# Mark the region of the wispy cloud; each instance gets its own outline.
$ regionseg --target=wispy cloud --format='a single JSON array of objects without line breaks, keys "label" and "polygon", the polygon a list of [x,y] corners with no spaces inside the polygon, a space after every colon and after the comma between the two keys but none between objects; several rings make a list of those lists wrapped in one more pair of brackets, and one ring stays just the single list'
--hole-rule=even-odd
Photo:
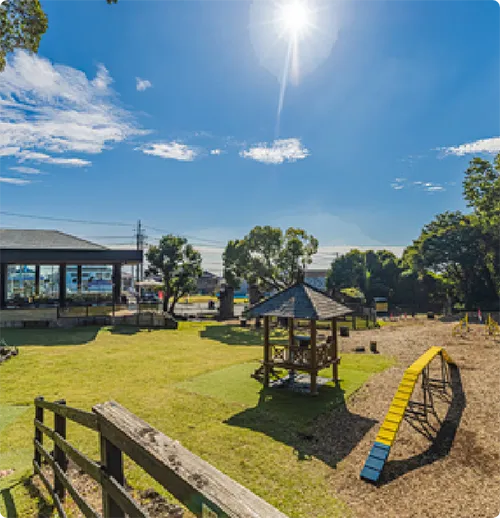
[{"label": "wispy cloud", "polygon": [[16,185],[23,185],[31,183],[31,180],[20,179],[18,178],[4,177],[0,177],[0,182]]},{"label": "wispy cloud", "polygon": [[[437,183],[418,181],[414,181],[409,183],[406,178],[396,178],[393,183],[390,184],[394,190],[401,190],[406,187],[409,188],[415,188],[431,193],[445,191],[446,189],[441,184]],[[454,185],[454,182],[453,182],[447,185]]]},{"label": "wispy cloud", "polygon": [[24,160],[31,160],[60,165],[89,165],[90,161],[77,158],[64,159],[50,155],[69,153],[98,154],[114,143],[121,142],[132,136],[147,133],[139,128],[130,113],[119,106],[114,92],[111,88],[112,78],[104,65],[99,65],[95,78],[90,79],[82,72],[72,67],[55,64],[44,58],[18,50],[12,56],[2,73],[0,85],[0,156],[18,156]]},{"label": "wispy cloud", "polygon": [[290,138],[288,139],[276,140],[270,144],[265,143],[261,143],[249,149],[240,152],[240,156],[260,162],[268,164],[281,164],[285,162],[294,162],[298,160],[304,159],[310,155],[309,150],[302,145],[300,139],[296,138]]},{"label": "wispy cloud", "polygon": [[152,87],[152,83],[148,80],[142,79],[138,77],[136,77],[136,87],[137,91],[143,91],[151,87]]},{"label": "wispy cloud", "polygon": [[39,169],[30,167],[18,166],[13,166],[15,167],[10,167],[10,170],[12,170],[22,174],[34,175],[43,174]]},{"label": "wispy cloud", "polygon": [[400,190],[404,188],[405,187],[404,183],[406,180],[406,178],[395,178],[394,182],[390,184],[393,189],[396,190]]},{"label": "wispy cloud", "polygon": [[156,156],[166,159],[172,159],[182,161],[193,161],[198,156],[199,152],[197,148],[173,141],[174,142],[168,142],[147,144],[143,146],[134,149],[141,151],[145,154]]},{"label": "wispy cloud", "polygon": [[463,156],[469,154],[482,153],[491,154],[500,153],[500,137],[493,137],[491,138],[483,139],[459,145],[460,146],[452,147],[438,148],[438,150],[442,151],[447,155]]},{"label": "wispy cloud", "polygon": [[212,149],[210,152],[211,155],[222,155],[220,154],[225,153],[220,149]]},{"label": "wispy cloud", "polygon": [[44,153],[35,152],[29,151],[22,151],[16,155],[21,163],[27,160],[33,161],[41,163],[45,163],[59,165],[63,165],[75,167],[81,167],[90,165],[92,163],[90,161],[78,158],[68,158],[56,157],[48,155]]},{"label": "wispy cloud", "polygon": [[423,183],[422,186],[423,190],[424,190],[429,193],[445,191],[446,189],[440,184],[436,184],[429,182],[425,183]]}]

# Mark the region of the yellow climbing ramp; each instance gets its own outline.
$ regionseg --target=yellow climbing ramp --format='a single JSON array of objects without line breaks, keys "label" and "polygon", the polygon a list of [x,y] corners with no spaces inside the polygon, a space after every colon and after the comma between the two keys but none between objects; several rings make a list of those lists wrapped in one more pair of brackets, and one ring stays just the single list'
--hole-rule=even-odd
[{"label": "yellow climbing ramp", "polygon": [[361,473],[361,478],[374,482],[378,480],[389,454],[390,449],[394,441],[417,381],[422,371],[437,355],[441,355],[444,360],[449,364],[454,364],[453,360],[442,347],[432,347],[409,367],[406,370],[396,392],[384,421],[381,426],[372,448]]}]

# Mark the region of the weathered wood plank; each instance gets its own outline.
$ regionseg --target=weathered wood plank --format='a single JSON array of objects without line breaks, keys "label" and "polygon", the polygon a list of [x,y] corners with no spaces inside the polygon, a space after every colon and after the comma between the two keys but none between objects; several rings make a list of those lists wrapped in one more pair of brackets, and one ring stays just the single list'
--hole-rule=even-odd
[{"label": "weathered wood plank", "polygon": [[55,506],[58,512],[60,518],[67,518],[65,512],[57,495],[54,491],[49,482],[43,473],[38,463],[34,459],[33,463],[34,471],[40,478],[44,484],[47,490],[50,494],[53,500]]},{"label": "weathered wood plank", "polygon": [[96,406],[92,409],[100,418],[101,433],[160,483],[172,494],[189,508],[198,517],[202,516],[202,506],[206,506],[218,518],[287,518],[286,516],[256,495],[186,449],[178,442],[171,439],[115,402],[107,402]]},{"label": "weathered wood plank", "polygon": [[59,415],[86,427],[98,431],[97,417],[95,414],[70,407],[61,404],[44,401],[45,400],[35,399],[35,406],[47,409]]},{"label": "weathered wood plank", "polygon": [[55,432],[35,419],[34,426],[44,433],[58,445],[62,451],[84,470],[89,475],[100,484],[102,477],[102,473],[99,464],[91,460],[81,453]]},{"label": "weathered wood plank", "polygon": [[100,516],[83,498],[80,494],[73,486],[71,482],[52,457],[36,439],[34,443],[37,450],[41,456],[43,456],[47,463],[50,465],[77,505],[86,518],[100,518]]}]

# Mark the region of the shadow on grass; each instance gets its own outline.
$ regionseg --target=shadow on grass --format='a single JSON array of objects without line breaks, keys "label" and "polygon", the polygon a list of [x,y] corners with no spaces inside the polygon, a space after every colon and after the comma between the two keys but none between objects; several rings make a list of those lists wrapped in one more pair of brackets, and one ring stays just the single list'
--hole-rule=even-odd
[{"label": "shadow on grass", "polygon": [[19,484],[19,482],[11,486],[0,491],[0,495],[3,501],[5,507],[6,513],[7,518],[16,518],[18,515],[16,506],[14,500],[12,496],[11,491],[15,486]]},{"label": "shadow on grass", "polygon": [[128,335],[133,335],[138,333],[141,332],[141,328],[136,326],[135,326],[116,325],[118,326],[108,326],[107,325],[106,330],[113,334]]},{"label": "shadow on grass", "polygon": [[294,393],[284,389],[275,388],[262,390],[257,406],[246,410],[229,418],[225,423],[229,425],[253,430],[264,434],[292,447],[299,461],[316,457],[333,468],[352,451],[370,429],[375,425],[376,421],[350,412],[346,405],[342,387],[320,386],[318,396],[314,397],[304,394]]},{"label": "shadow on grass", "polygon": [[[46,498],[37,485],[35,485],[33,481],[34,475],[32,475],[23,481],[24,486],[28,491],[31,499],[36,501],[38,509],[38,514],[37,512],[36,518],[49,518],[53,515],[55,508]],[[42,483],[40,480],[39,482],[41,485]]]},{"label": "shadow on grass", "polygon": [[411,471],[433,463],[448,455],[454,442],[455,436],[462,417],[463,412],[466,406],[466,398],[464,393],[459,369],[455,366],[450,365],[450,377],[452,385],[452,394],[451,401],[446,414],[438,431],[428,449],[423,452],[408,459],[387,461],[379,485],[384,485],[394,480]]},{"label": "shadow on grass", "polygon": [[87,327],[82,327],[66,329],[62,328],[38,329],[5,328],[0,330],[0,337],[10,346],[59,346],[80,345],[94,341],[100,329],[100,326],[91,326]]},{"label": "shadow on grass", "polygon": [[[207,326],[205,330],[200,331],[200,337],[224,343],[230,345],[238,345],[259,346],[263,346],[263,330],[258,330],[251,328],[245,328],[234,325],[217,325],[215,326]],[[271,333],[272,342],[276,344],[286,344],[287,340],[284,334],[285,332],[281,330],[277,332],[273,330]]]}]

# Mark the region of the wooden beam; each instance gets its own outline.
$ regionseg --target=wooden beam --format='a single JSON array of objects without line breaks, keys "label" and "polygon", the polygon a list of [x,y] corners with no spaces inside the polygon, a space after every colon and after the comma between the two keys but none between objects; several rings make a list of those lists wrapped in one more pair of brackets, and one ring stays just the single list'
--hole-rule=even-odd
[{"label": "wooden beam", "polygon": [[310,381],[311,379],[310,388],[310,393],[313,395],[317,395],[317,352],[316,348],[317,344],[317,328],[315,319],[311,319],[310,324],[311,342],[311,364]]},{"label": "wooden beam", "polygon": [[94,406],[93,410],[99,417],[101,433],[120,450],[160,483],[176,498],[189,508],[196,517],[212,516],[219,518],[286,518],[286,516],[256,495],[186,449],[177,441],[171,439],[142,420],[117,403],[111,401]]},{"label": "wooden beam", "polygon": [[333,380],[337,386],[338,383],[338,360],[339,362],[338,353],[338,348],[337,325],[337,319],[334,317],[331,324],[332,335],[331,350],[331,354],[333,361],[333,366],[332,368]]},{"label": "wooden beam", "polygon": [[269,383],[270,365],[270,329],[269,316],[264,316],[264,355],[263,359],[264,363],[264,375],[263,382],[264,388],[268,387]]}]

